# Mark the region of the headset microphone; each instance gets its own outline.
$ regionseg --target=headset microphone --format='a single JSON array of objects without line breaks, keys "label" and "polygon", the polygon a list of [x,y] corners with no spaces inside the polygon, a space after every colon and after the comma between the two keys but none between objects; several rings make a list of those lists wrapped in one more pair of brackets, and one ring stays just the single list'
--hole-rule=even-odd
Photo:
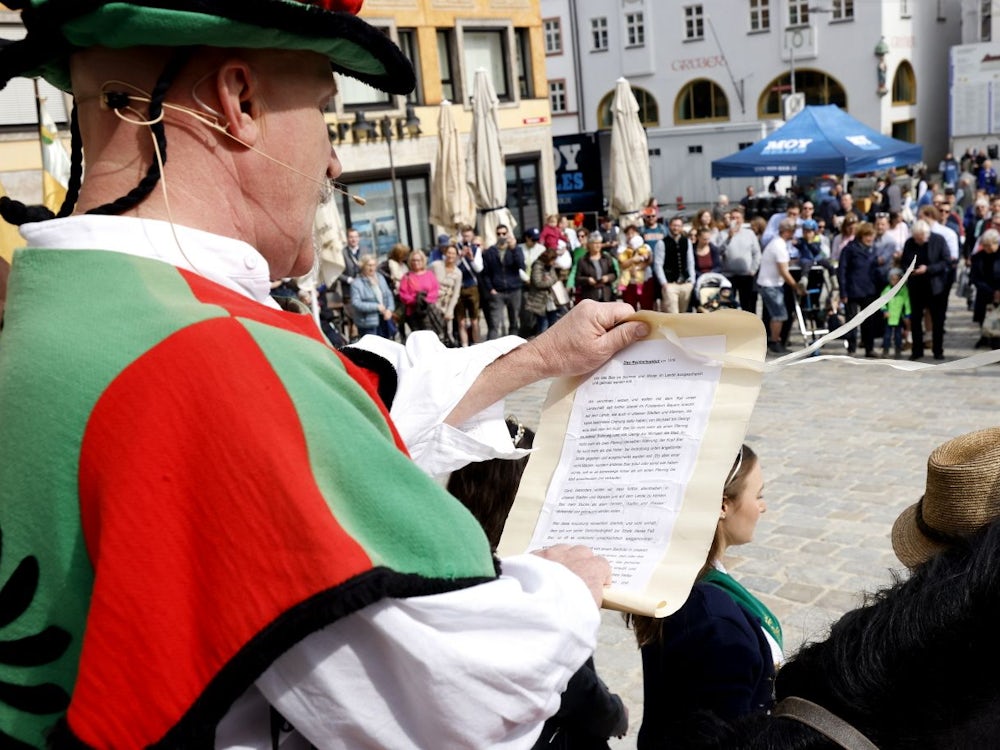
[{"label": "headset microphone", "polygon": [[[185,106],[163,102],[162,108],[186,114],[212,129],[224,135],[242,145],[246,148],[303,177],[322,186],[325,191],[333,191],[349,197],[356,205],[363,206],[367,203],[365,198],[351,193],[333,179],[319,180],[307,174],[245,142],[228,131],[228,125],[220,124],[221,115],[199,99],[193,90],[194,99],[213,116],[210,118],[199,112]],[[130,123],[140,125],[150,125],[149,121],[137,120],[122,114],[122,110],[128,110],[138,117],[142,116],[130,106],[132,101],[149,102],[148,94],[127,83],[120,81],[106,81],[104,86],[116,84],[134,89],[139,95],[115,90],[102,90],[101,106],[114,111],[117,116]],[[161,112],[159,120],[164,116]]]}]

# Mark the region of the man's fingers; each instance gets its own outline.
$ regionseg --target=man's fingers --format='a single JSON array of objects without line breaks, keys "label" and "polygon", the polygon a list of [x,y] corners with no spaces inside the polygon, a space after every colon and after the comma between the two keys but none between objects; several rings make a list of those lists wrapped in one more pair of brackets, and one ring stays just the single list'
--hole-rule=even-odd
[{"label": "man's fingers", "polygon": [[603,589],[611,583],[611,569],[607,559],[597,555],[588,547],[581,545],[560,544],[532,552],[548,560],[562,564],[579,577],[587,586],[596,603],[599,607],[603,600]]}]

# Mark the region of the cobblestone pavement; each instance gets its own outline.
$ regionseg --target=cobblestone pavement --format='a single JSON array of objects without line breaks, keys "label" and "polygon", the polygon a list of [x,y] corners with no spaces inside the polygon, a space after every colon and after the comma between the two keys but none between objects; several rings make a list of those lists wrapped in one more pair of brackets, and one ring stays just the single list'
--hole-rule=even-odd
[{"label": "cobblestone pavement", "polygon": [[[751,544],[731,550],[726,566],[782,620],[787,653],[792,653],[804,642],[823,639],[830,624],[846,611],[863,603],[863,595],[891,582],[900,567],[892,552],[888,533],[897,514],[922,495],[928,454],[939,444],[962,433],[1000,423],[1000,365],[955,372],[906,372],[883,366],[855,365],[842,361],[814,361],[766,373],[746,440],[761,457],[768,509]],[[633,750],[643,710],[641,661],[631,632],[625,629],[620,613],[605,611],[595,660],[600,674],[629,707],[631,728],[625,738],[610,742],[615,750]],[[972,354],[978,334],[962,299],[952,298],[946,326],[945,353],[947,361]],[[507,409],[533,428],[549,383],[543,381],[510,396]],[[801,337],[793,332],[791,347],[803,345]],[[832,354],[844,351],[830,344],[823,351]]]}]

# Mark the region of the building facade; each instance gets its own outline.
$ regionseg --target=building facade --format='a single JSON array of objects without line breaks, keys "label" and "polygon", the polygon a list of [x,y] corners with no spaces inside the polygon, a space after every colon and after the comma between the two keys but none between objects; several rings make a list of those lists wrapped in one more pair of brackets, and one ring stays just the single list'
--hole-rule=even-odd
[{"label": "building facade", "polygon": [[952,151],[958,156],[970,150],[973,154],[984,151],[995,164],[1000,155],[1000,0],[963,0],[962,14],[963,22],[962,44],[952,48],[950,58],[950,116],[949,120]]},{"label": "building facade", "polygon": [[[437,146],[438,104],[448,99],[464,141],[473,123],[470,99],[474,71],[481,67],[488,71],[498,96],[501,139],[508,180],[508,206],[522,229],[542,225],[541,217],[556,207],[550,116],[547,94],[539,0],[366,0],[361,16],[390,36],[413,62],[419,84],[409,97],[387,95],[347,77],[338,76],[338,93],[327,114],[330,137],[346,170],[340,180],[367,202],[363,207],[345,197],[340,206],[346,225],[360,228],[365,244],[384,252],[398,240],[414,247],[430,247],[440,228],[429,225],[430,192]],[[40,159],[35,112],[34,81],[18,78],[0,96],[0,177],[9,194],[35,203],[41,198]],[[41,92],[55,121],[64,127],[69,105],[58,92],[42,82]],[[0,8],[0,37],[19,38],[23,33],[18,14]]]},{"label": "building facade", "polygon": [[708,175],[711,162],[766,134],[804,104],[838,104],[859,120],[881,132],[924,146],[925,162],[936,164],[948,147],[948,124],[942,113],[948,102],[948,49],[961,40],[962,18],[961,0],[705,0],[622,0],[611,5],[604,0],[542,0],[541,8],[554,136],[610,129],[610,107],[616,78],[623,75],[632,84],[649,137],[654,193],[665,203],[687,194],[686,201],[709,201],[714,193],[742,191],[741,185],[685,179],[689,174]]}]

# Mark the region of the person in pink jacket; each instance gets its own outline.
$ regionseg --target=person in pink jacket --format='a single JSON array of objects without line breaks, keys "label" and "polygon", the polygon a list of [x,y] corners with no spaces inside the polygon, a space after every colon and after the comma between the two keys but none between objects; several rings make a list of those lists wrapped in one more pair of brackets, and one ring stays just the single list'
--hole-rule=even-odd
[{"label": "person in pink jacket", "polygon": [[413,249],[408,259],[409,272],[404,275],[400,283],[399,295],[405,306],[405,320],[411,330],[422,330],[426,328],[426,316],[421,304],[421,297],[428,305],[436,303],[439,292],[439,285],[435,274],[427,268],[426,255],[420,249]]}]

